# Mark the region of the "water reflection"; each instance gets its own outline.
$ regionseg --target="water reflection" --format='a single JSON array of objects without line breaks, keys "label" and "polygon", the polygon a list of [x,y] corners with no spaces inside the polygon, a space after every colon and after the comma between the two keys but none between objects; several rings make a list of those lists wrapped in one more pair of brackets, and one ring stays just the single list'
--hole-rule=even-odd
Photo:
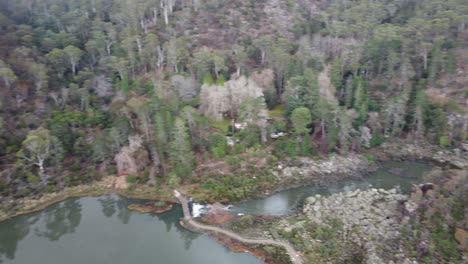
[{"label": "water reflection", "polygon": [[104,196],[97,198],[88,198],[70,199],[52,206],[41,212],[20,216],[8,221],[0,222],[0,264],[27,264],[31,263],[42,264],[97,264],[110,263],[117,264],[140,263],[144,264],[149,263],[177,264],[184,263],[199,264],[212,263],[235,264],[239,263],[248,264],[258,264],[262,262],[249,254],[231,252],[205,235],[190,232],[177,223],[182,216],[182,211],[180,205],[175,205],[173,210],[158,215],[150,214],[142,214],[128,210],[127,205],[136,202],[145,202],[147,201],[131,200],[117,196]]},{"label": "water reflection", "polygon": [[81,215],[82,207],[80,203],[78,197],[73,199],[69,199],[64,202],[52,207],[50,207],[42,213],[41,217],[44,221],[44,226],[37,227],[35,230],[36,235],[48,238],[48,240],[53,241],[59,240],[64,234],[74,233],[76,229],[79,225],[81,220]]},{"label": "water reflection", "polygon": [[109,196],[105,196],[98,198],[98,200],[100,203],[102,207],[102,211],[105,217],[110,218],[115,214],[116,210],[116,201],[112,196],[108,195]]},{"label": "water reflection", "polygon": [[29,232],[29,225],[28,221],[26,217],[18,217],[15,221],[11,220],[7,221],[0,225],[0,232],[1,236],[0,241],[0,263],[4,263],[5,258],[14,259],[16,250],[19,242],[27,236]]},{"label": "water reflection", "polygon": [[178,225],[176,225],[180,235],[180,237],[184,242],[184,247],[185,251],[189,251],[192,245],[192,242],[200,236],[200,234],[199,233],[191,232]]},{"label": "water reflection", "polygon": [[123,224],[128,224],[130,220],[132,213],[132,211],[127,208],[131,203],[129,200],[119,196],[117,199],[116,205],[118,210],[117,217],[121,220]]}]

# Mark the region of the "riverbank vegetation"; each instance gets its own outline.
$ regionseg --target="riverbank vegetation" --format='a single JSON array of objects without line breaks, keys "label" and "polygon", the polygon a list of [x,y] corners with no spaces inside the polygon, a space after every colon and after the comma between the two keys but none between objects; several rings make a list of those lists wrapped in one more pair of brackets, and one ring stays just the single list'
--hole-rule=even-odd
[{"label": "riverbank vegetation", "polygon": [[[237,201],[274,191],[285,179],[284,167],[310,165],[310,160],[327,162],[337,156],[359,161],[364,153],[370,162],[374,153],[368,150],[390,142],[422,142],[434,145],[440,150],[463,157],[468,152],[468,99],[467,86],[468,30],[466,26],[468,10],[464,0],[353,1],[225,0],[39,0],[19,1],[8,0],[0,2],[0,203],[4,207],[14,199],[36,198],[78,186],[91,185],[112,175],[127,177],[129,191],[144,190],[151,194],[168,193],[175,188],[185,189],[199,199],[207,201]],[[289,173],[290,182],[300,184],[307,176]]]},{"label": "riverbank vegetation", "polygon": [[300,252],[306,263],[390,263],[405,263],[409,261],[421,261],[425,263],[462,263],[466,257],[466,223],[465,219],[466,209],[466,186],[467,176],[464,170],[441,169],[436,167],[424,177],[424,181],[431,184],[415,185],[410,195],[401,195],[395,190],[371,189],[364,191],[358,190],[351,192],[338,193],[328,196],[317,195],[306,199],[302,212],[279,217],[246,215],[235,218],[220,224],[224,228],[231,230],[247,237],[265,237],[289,241]]},{"label": "riverbank vegetation", "polygon": [[[276,9],[271,1],[186,1],[142,0],[135,3],[124,0],[92,1],[7,1],[1,3],[1,33],[0,74],[1,80],[0,143],[1,167],[0,190],[3,196],[21,197],[39,193],[56,191],[68,186],[91,182],[103,176],[116,173],[144,177],[143,181],[155,186],[165,185],[174,186],[191,181],[194,169],[224,159],[233,166],[246,155],[265,152],[270,161],[306,156],[319,158],[330,153],[360,152],[394,138],[424,139],[440,146],[463,149],[466,138],[466,96],[463,79],[466,42],[466,7],[462,1],[408,1],[403,3],[356,1],[294,2],[278,1]],[[216,189],[214,182],[233,181],[219,177],[201,184]],[[243,195],[229,194],[236,199],[242,199]],[[241,24],[251,25],[242,29]]]}]

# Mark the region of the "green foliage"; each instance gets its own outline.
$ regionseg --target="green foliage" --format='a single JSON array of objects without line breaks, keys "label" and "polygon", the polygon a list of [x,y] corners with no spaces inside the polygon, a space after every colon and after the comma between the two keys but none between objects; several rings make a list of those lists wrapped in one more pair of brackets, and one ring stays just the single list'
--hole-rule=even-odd
[{"label": "green foliage", "polygon": [[185,176],[189,175],[185,172],[190,171],[190,170],[194,163],[194,155],[192,150],[187,128],[185,123],[181,118],[176,118],[172,133],[172,140],[170,144],[170,148],[169,152],[170,158],[172,162],[176,167],[178,172],[177,175],[181,176]]},{"label": "green foliage", "polygon": [[457,199],[452,206],[451,213],[452,217],[457,221],[461,221],[464,219],[464,215],[466,203],[463,202],[463,199]]},{"label": "green foliage", "polygon": [[284,93],[283,98],[286,108],[286,116],[290,116],[293,110],[297,108],[304,107],[311,109],[316,105],[319,98],[319,87],[317,73],[312,69],[309,68],[305,70],[304,75],[296,76],[290,78],[287,82],[286,89]]},{"label": "green foliage", "polygon": [[170,175],[169,173],[168,184],[169,185],[171,189],[175,189],[176,188],[180,185],[181,181],[180,177],[173,173],[171,173]]},{"label": "green foliage", "polygon": [[251,147],[255,145],[255,144],[259,144],[261,143],[261,139],[260,128],[256,125],[252,124],[248,124],[246,128],[238,133],[242,144],[247,147]]},{"label": "green foliage", "polygon": [[309,130],[308,126],[312,121],[312,117],[309,109],[304,107],[302,107],[294,109],[291,115],[291,121],[293,125],[295,134],[300,135],[302,136],[307,134],[310,130]]},{"label": "green foliage", "polygon": [[284,107],[281,105],[277,105],[267,113],[272,118],[280,119],[285,117],[285,113],[286,115]]},{"label": "green foliage", "polygon": [[120,81],[120,90],[121,90],[123,94],[128,95],[130,92],[130,88],[129,79],[127,78],[125,78]]},{"label": "green foliage", "polygon": [[[217,159],[246,152],[254,157],[263,151],[260,142],[266,131],[265,105],[270,109],[269,116],[275,121],[268,128],[268,132],[281,131],[296,135],[275,140],[274,151],[278,158],[314,155],[316,142],[322,152],[338,151],[344,155],[360,138],[359,132],[364,125],[377,134],[383,126],[385,136],[396,137],[405,135],[429,139],[435,144],[450,148],[467,139],[467,133],[459,126],[447,121],[447,113],[465,113],[457,95],[468,96],[466,91],[447,94],[447,103],[429,103],[426,87],[446,89],[440,85],[455,77],[460,58],[456,57],[465,48],[460,40],[467,11],[463,1],[383,1],[334,1],[329,5],[320,5],[312,18],[304,1],[286,1],[286,14],[296,18],[280,30],[255,38],[250,31],[216,26],[225,22],[230,9],[240,15],[239,20],[254,23],[246,27],[265,28],[260,1],[240,1],[231,5],[225,1],[189,1],[183,4],[180,0],[168,11],[189,19],[181,19],[175,23],[176,16],[168,14],[168,21],[155,17],[154,4],[144,0],[133,6],[130,1],[93,1],[95,8],[79,1],[72,4],[65,1],[11,1],[1,4],[0,33],[4,38],[0,60],[0,86],[4,87],[4,98],[16,98],[1,105],[0,130],[0,155],[16,152],[23,159],[32,157],[24,145],[29,142],[50,143],[56,153],[47,157],[39,170],[52,174],[42,178],[55,179],[62,171],[63,156],[73,174],[68,179],[70,185],[93,178],[79,169],[93,162],[109,164],[131,134],[143,134],[145,147],[161,171],[174,173],[181,179],[188,176],[195,163],[195,152],[207,160],[212,156]],[[258,71],[254,79],[263,89],[263,97],[251,94],[255,99],[238,98],[236,93],[220,100],[220,104],[234,104],[243,111],[223,111],[230,116],[221,122],[212,123],[198,114],[200,87],[191,88],[186,102],[181,95],[187,91],[171,83],[174,75],[189,76],[206,85],[223,85],[231,76],[244,75],[253,77],[252,70]],[[231,148],[226,148],[224,133],[234,133],[229,127],[232,118],[251,119],[249,127],[234,136],[242,141]],[[27,133],[39,127],[47,128],[51,140],[34,139]],[[213,29],[206,32],[195,29],[178,32],[189,24],[200,25],[207,22],[213,23]],[[224,9],[208,21],[191,13],[206,14]],[[373,147],[385,141],[382,135],[374,134],[371,141]],[[285,39],[279,31],[293,32],[292,38]],[[336,94],[328,94],[327,88],[330,80]],[[31,166],[30,173],[38,173],[38,164]],[[234,36],[238,40],[235,44],[224,42]],[[375,112],[376,119],[368,120],[368,112]],[[315,143],[307,136],[313,128]],[[21,168],[22,181],[26,182],[26,175]],[[22,188],[21,184],[11,186],[18,191]],[[212,135],[216,128],[221,135]],[[188,103],[193,109],[185,108]],[[232,37],[216,38],[223,35]]]},{"label": "green foliage", "polygon": [[273,180],[271,176],[267,176],[257,175],[253,177],[247,175],[225,176],[217,176],[213,175],[213,176],[205,178],[202,184],[202,188],[209,192],[209,200],[223,201],[233,201],[231,202],[239,201],[260,193],[263,193],[266,187],[263,183],[268,182],[272,182]]},{"label": "green foliage", "polygon": [[133,184],[137,183],[138,179],[138,177],[133,175],[128,175],[126,179],[127,183]]},{"label": "green foliage", "polygon": [[446,132],[448,123],[447,116],[445,112],[442,107],[435,105],[429,105],[428,109],[425,113],[425,125],[428,130],[433,134],[435,135],[435,141],[436,143],[440,143],[440,137],[444,136]]},{"label": "green foliage", "polygon": [[221,130],[223,132],[230,132],[231,121],[227,118],[224,118],[224,119],[218,122],[211,120],[210,119],[210,123],[211,127]]},{"label": "green foliage", "polygon": [[340,89],[343,83],[342,76],[343,78],[342,66],[343,68],[342,62],[340,58],[336,58],[333,62],[331,71],[330,76],[331,74],[330,78],[332,83],[338,91]]},{"label": "green foliage", "polygon": [[297,147],[297,141],[293,139],[280,139],[275,141],[274,146],[274,155],[280,158],[293,158],[297,156],[298,156]]},{"label": "green foliage", "polygon": [[443,224],[443,220],[441,215],[438,211],[433,217],[432,221],[434,225],[432,232],[432,238],[437,248],[437,251],[441,253],[443,259],[448,262],[451,260],[459,259],[460,256],[457,248],[457,244],[453,236],[453,231],[447,229],[447,227]]},{"label": "green foliage", "polygon": [[281,120],[275,120],[272,124],[272,128],[276,131],[283,132],[287,130],[287,126],[285,122]]},{"label": "green foliage", "polygon": [[222,75],[217,79],[216,84],[219,86],[224,86],[225,81],[225,77]]},{"label": "green foliage", "polygon": [[146,169],[145,169],[142,175],[139,179],[139,182],[145,184],[143,183],[147,183],[149,180],[149,171]]},{"label": "green foliage", "polygon": [[443,135],[439,137],[439,145],[443,147],[447,147],[451,145],[451,139],[447,136]]},{"label": "green foliage", "polygon": [[214,159],[218,160],[222,158],[226,155],[227,151],[227,141],[226,137],[218,133],[216,133],[211,136],[209,141],[210,143],[210,149],[213,155]]},{"label": "green foliage", "polygon": [[0,193],[4,191],[4,189],[5,191],[8,185],[5,181],[1,180],[0,181]]},{"label": "green foliage", "polygon": [[378,133],[374,133],[373,135],[372,133],[372,137],[370,141],[370,146],[371,148],[374,147],[381,145],[385,140],[385,138],[382,134]]},{"label": "green foliage", "polygon": [[39,184],[41,182],[40,178],[34,175],[28,175],[27,178],[28,183],[35,185]]},{"label": "green foliage", "polygon": [[203,78],[203,84],[209,85],[213,85],[214,82],[212,77],[211,74],[207,73]]},{"label": "green foliage", "polygon": [[230,156],[226,156],[224,160],[232,169],[235,169],[239,167],[241,163],[242,159],[241,157],[234,155],[228,155]]}]

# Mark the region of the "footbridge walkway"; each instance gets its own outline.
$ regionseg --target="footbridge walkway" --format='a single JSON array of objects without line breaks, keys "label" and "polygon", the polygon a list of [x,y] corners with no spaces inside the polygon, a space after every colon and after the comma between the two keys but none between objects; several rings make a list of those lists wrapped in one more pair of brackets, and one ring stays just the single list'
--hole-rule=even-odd
[{"label": "footbridge walkway", "polygon": [[174,189],[174,194],[179,201],[182,205],[185,223],[186,223],[196,229],[210,231],[222,234],[226,236],[230,237],[243,243],[249,244],[253,244],[272,245],[279,246],[285,248],[287,252],[291,259],[292,263],[297,264],[303,264],[302,258],[297,254],[295,250],[290,243],[284,241],[280,241],[269,239],[250,239],[242,237],[237,234],[232,232],[218,227],[202,224],[194,220],[191,215],[189,209],[188,201],[185,196],[178,191]]}]

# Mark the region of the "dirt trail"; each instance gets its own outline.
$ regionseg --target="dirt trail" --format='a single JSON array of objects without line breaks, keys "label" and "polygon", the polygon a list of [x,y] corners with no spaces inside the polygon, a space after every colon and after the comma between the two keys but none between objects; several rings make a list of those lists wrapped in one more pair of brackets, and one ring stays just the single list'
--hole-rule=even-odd
[{"label": "dirt trail", "polygon": [[173,190],[175,195],[182,205],[184,217],[185,222],[195,228],[201,230],[206,230],[215,232],[223,234],[239,241],[243,243],[252,244],[274,245],[282,247],[286,249],[291,259],[294,264],[303,264],[303,261],[301,257],[297,255],[295,250],[292,245],[287,242],[268,239],[252,239],[244,238],[233,232],[217,227],[205,225],[197,222],[193,219],[190,213],[187,199],[179,192],[177,190]]}]

